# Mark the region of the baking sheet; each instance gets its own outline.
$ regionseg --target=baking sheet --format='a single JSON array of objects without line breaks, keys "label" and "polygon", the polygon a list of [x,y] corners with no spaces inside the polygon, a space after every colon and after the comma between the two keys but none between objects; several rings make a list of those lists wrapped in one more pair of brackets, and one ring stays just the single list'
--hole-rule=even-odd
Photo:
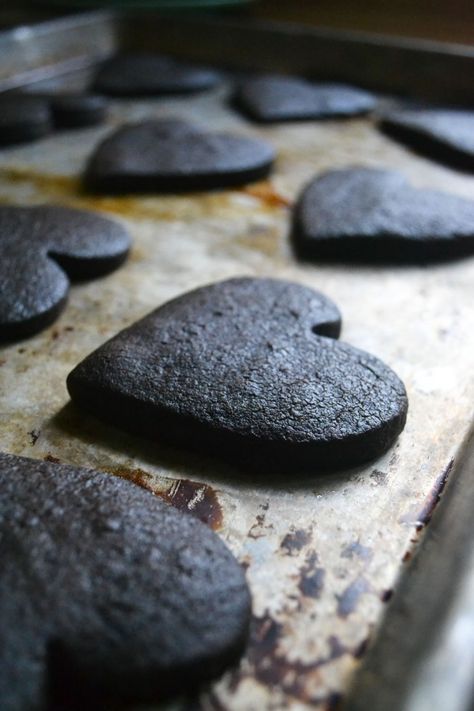
[{"label": "baking sheet", "polygon": [[[290,208],[303,184],[326,169],[356,165],[388,167],[401,170],[416,186],[437,188],[474,199],[474,177],[453,171],[414,155],[377,131],[370,118],[261,127],[252,125],[228,108],[229,85],[194,97],[137,101],[114,101],[107,126],[55,134],[36,143],[0,152],[0,201],[9,204],[52,202],[100,210],[125,222],[133,236],[133,252],[124,267],[105,278],[73,286],[66,309],[56,323],[38,336],[0,349],[0,448],[7,452],[92,467],[130,478],[212,525],[246,567],[253,598],[252,639],[242,664],[201,695],[200,708],[233,710],[333,708],[349,684],[418,539],[448,478],[456,475],[456,463],[470,430],[474,389],[472,362],[474,334],[474,259],[427,267],[352,267],[296,263],[287,242]],[[68,373],[88,353],[122,328],[183,291],[234,275],[263,275],[290,279],[323,291],[339,305],[343,316],[342,339],[385,360],[406,383],[410,404],[407,426],[395,447],[370,466],[328,475],[277,477],[270,470],[249,478],[242,472],[120,433],[71,407],[64,382]],[[178,116],[208,127],[266,139],[276,147],[279,159],[270,180],[233,190],[190,195],[110,198],[85,196],[80,190],[79,175],[93,147],[120,122],[151,117]],[[64,79],[66,86],[86,80],[83,74]],[[190,708],[185,700],[172,708]]]}]

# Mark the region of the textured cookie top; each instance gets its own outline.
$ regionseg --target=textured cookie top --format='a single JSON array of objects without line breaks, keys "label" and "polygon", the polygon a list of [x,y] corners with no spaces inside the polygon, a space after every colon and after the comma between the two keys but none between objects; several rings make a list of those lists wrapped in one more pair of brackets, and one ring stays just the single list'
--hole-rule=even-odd
[{"label": "textured cookie top", "polygon": [[275,156],[273,148],[261,140],[227,134],[208,133],[184,121],[169,120],[152,120],[124,126],[105,139],[94,152],[86,168],[85,181],[87,188],[103,192],[142,191],[159,192],[215,188],[239,184],[265,177],[270,172]]},{"label": "textured cookie top", "polygon": [[80,406],[122,427],[157,438],[166,437],[184,447],[194,447],[225,456],[236,450],[248,458],[277,463],[291,462],[293,468],[348,465],[368,460],[387,448],[403,427],[407,406],[405,390],[397,376],[377,358],[336,340],[340,330],[340,316],[336,306],[321,294],[303,286],[278,280],[241,278],[206,286],[171,301],[122,332],[85,359],[67,378],[71,398]]},{"label": "textured cookie top", "polygon": [[74,278],[94,277],[112,270],[121,264],[128,253],[130,241],[127,231],[119,224],[95,213],[57,206],[22,207],[0,206],[0,340],[35,333],[53,320],[67,295],[69,288],[68,275]]},{"label": "textured cookie top", "polygon": [[212,88],[220,81],[220,75],[217,71],[184,63],[167,56],[143,53],[119,55],[113,57],[102,64],[98,71],[93,84],[95,90],[109,95],[126,96],[153,95],[196,92]]},{"label": "textured cookie top", "polygon": [[313,180],[302,193],[294,212],[293,238],[296,249],[303,256],[337,259],[343,261],[348,259],[408,261],[460,256],[474,252],[474,203],[466,199],[438,191],[413,188],[401,174],[384,170],[364,168],[329,171]]},{"label": "textured cookie top", "polygon": [[376,98],[369,93],[360,89],[342,84],[312,83],[299,78],[274,75],[265,75],[245,80],[239,87],[234,98],[238,107],[255,119],[264,122],[271,122],[314,119],[332,117],[345,117],[366,113],[376,106]]},{"label": "textured cookie top", "polygon": [[212,678],[237,658],[245,642],[250,612],[250,599],[242,569],[219,538],[200,521],[173,508],[143,489],[113,476],[77,468],[0,454],[0,621],[2,632],[0,668],[0,695],[3,711],[28,711],[47,708],[48,686],[64,683],[66,691],[74,698],[85,696],[83,708],[89,708],[87,698],[117,697],[122,701],[158,700],[165,692],[182,691],[195,683]]}]

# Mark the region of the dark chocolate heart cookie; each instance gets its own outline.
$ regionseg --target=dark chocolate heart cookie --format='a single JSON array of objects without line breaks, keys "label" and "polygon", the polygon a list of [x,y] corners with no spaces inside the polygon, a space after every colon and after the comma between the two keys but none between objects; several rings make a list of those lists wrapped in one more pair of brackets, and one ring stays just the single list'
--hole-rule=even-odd
[{"label": "dark chocolate heart cookie", "polygon": [[94,90],[108,95],[119,96],[157,96],[165,94],[173,94],[199,92],[214,87],[220,80],[220,75],[217,71],[184,63],[178,60],[162,55],[141,53],[118,55],[113,57],[102,64],[97,73],[93,84]]},{"label": "dark chocolate heart cookie", "polygon": [[111,220],[91,212],[56,206],[19,207],[0,206],[0,340],[8,340],[33,334],[41,330],[54,321],[63,307],[69,290],[69,277],[82,279],[96,277],[117,268],[126,258],[130,245],[128,233],[122,226]]},{"label": "dark chocolate heart cookie", "polygon": [[204,190],[239,185],[264,178],[269,174],[275,157],[273,149],[263,141],[240,136],[209,133],[183,121],[175,120],[157,120],[124,126],[104,140],[94,152],[87,166],[84,179],[86,188],[92,191],[104,193],[147,192],[177,192],[193,190]]},{"label": "dark chocolate heart cookie", "polygon": [[59,128],[78,128],[96,125],[104,122],[107,114],[108,104],[107,100],[101,96],[89,94],[72,93],[66,94],[62,94],[50,95],[50,101],[51,109],[55,126]]},{"label": "dark chocolate heart cookie", "polygon": [[[84,469],[0,454],[0,623],[2,631],[0,649],[0,694],[2,711],[30,711],[50,708],[50,695],[74,699],[81,710],[100,700],[134,702],[157,701],[173,692],[183,692],[218,675],[238,659],[245,645],[250,613],[250,598],[242,568],[216,534],[195,518],[182,513],[146,491],[120,478]],[[72,708],[65,701],[59,708]],[[100,709],[116,706],[98,705]]]},{"label": "dark chocolate heart cookie", "polygon": [[78,128],[92,126],[104,122],[107,114],[108,104],[108,100],[102,96],[77,92],[66,92],[68,93],[28,91],[15,96],[29,97],[42,100],[48,104],[50,111],[51,119],[55,127],[60,129],[65,128]]},{"label": "dark chocolate heart cookie", "polygon": [[407,409],[405,388],[393,371],[376,358],[336,339],[340,328],[340,315],[336,306],[321,294],[301,285],[272,279],[238,278],[197,289],[165,304],[100,347],[75,368],[67,379],[71,399],[81,408],[124,429],[158,440],[163,439],[183,448],[189,448],[264,469],[314,470],[357,465],[378,456],[391,446],[404,426]]},{"label": "dark chocolate heart cookie", "polygon": [[429,157],[466,170],[474,170],[474,112],[465,110],[433,109],[406,109],[392,112],[383,116],[379,124],[384,132]]},{"label": "dark chocolate heart cookie", "polygon": [[263,122],[276,122],[306,120],[334,117],[348,117],[369,112],[376,106],[376,100],[374,96],[360,89],[342,84],[322,84],[312,83],[299,78],[273,75],[264,75],[243,81],[234,96],[234,103],[241,110],[255,120]]},{"label": "dark chocolate heart cookie", "polygon": [[443,192],[414,188],[398,173],[379,169],[355,168],[328,172],[313,180],[303,192],[294,210],[292,238],[296,253],[303,258],[340,261],[387,262],[415,262],[455,258],[474,253],[474,202]]},{"label": "dark chocolate heart cookie", "polygon": [[0,97],[0,146],[32,141],[45,135],[52,130],[52,120],[49,103],[40,97],[27,96],[22,94],[6,94]]}]

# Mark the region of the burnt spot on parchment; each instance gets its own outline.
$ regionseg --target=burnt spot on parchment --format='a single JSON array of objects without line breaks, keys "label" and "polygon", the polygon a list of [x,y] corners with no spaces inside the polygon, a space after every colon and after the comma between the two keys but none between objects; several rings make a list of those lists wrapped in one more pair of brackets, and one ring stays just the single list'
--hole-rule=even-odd
[{"label": "burnt spot on parchment", "polygon": [[397,464],[399,460],[399,456],[398,451],[399,447],[398,442],[394,447],[394,448],[390,456],[389,463],[389,467],[393,467]]},{"label": "burnt spot on parchment", "polygon": [[176,508],[184,512],[190,513],[215,530],[222,528],[223,521],[222,510],[215,490],[210,486],[206,484],[198,483],[185,479],[177,479],[162,497]]},{"label": "burnt spot on parchment", "polygon": [[373,486],[381,486],[385,484],[388,475],[387,472],[374,468],[369,476]]},{"label": "burnt spot on parchment", "polygon": [[353,657],[356,659],[360,659],[364,657],[368,649],[370,642],[370,637],[365,637],[367,638],[363,639],[353,652]]},{"label": "burnt spot on parchment", "polygon": [[369,547],[362,545],[359,541],[355,541],[350,543],[344,547],[341,553],[341,557],[350,559],[355,558],[359,558],[364,561],[369,561],[373,554],[373,551]]},{"label": "burnt spot on parchment", "polygon": [[255,522],[253,523],[248,532],[248,537],[253,539],[257,539],[265,536],[265,514],[257,514]]},{"label": "burnt spot on parchment", "polygon": [[260,510],[261,508],[261,513],[257,514],[254,522],[248,531],[247,536],[252,539],[258,539],[266,536],[269,530],[274,528],[272,524],[266,524],[266,514],[269,508],[269,501],[259,505]]},{"label": "burnt spot on parchment", "polygon": [[292,206],[292,201],[279,193],[277,191],[270,181],[262,181],[238,189],[242,192],[256,198],[261,201],[262,204],[269,208],[288,208]]},{"label": "burnt spot on parchment", "polygon": [[283,551],[285,555],[296,556],[304,547],[310,543],[312,533],[311,529],[298,529],[292,528],[289,533],[286,534],[281,543],[280,547]]},{"label": "burnt spot on parchment", "polygon": [[416,525],[416,531],[421,532],[426,525],[428,525],[439,502],[449,477],[454,465],[454,458],[452,458],[448,464],[437,478],[434,484],[423,503],[420,509],[413,507],[399,519],[399,523],[405,524]]},{"label": "burnt spot on parchment", "polygon": [[153,484],[153,478],[151,474],[139,468],[131,469],[119,468],[115,468],[110,471],[116,475],[126,479],[148,490],[157,495],[162,495],[163,492],[159,491]]},{"label": "burnt spot on parchment", "polygon": [[34,446],[39,438],[40,436],[40,430],[37,430],[33,429],[27,433],[29,436],[31,441],[31,445]]},{"label": "burnt spot on parchment", "polygon": [[305,597],[309,597],[315,599],[319,598],[324,585],[325,573],[325,569],[318,566],[318,554],[314,551],[310,551],[306,557],[305,563],[300,570],[300,577],[298,587],[301,593]]},{"label": "burnt spot on parchment", "polygon": [[234,691],[244,678],[254,678],[264,686],[275,689],[280,689],[285,695],[306,703],[321,703],[321,698],[315,696],[308,688],[310,680],[319,668],[350,652],[335,635],[329,637],[327,641],[329,649],[327,655],[308,663],[298,659],[289,659],[281,648],[281,643],[287,632],[284,624],[274,619],[268,612],[261,617],[254,617],[251,629],[251,636],[247,656],[248,666],[246,665],[236,672],[231,683],[231,687]]},{"label": "burnt spot on parchment", "polygon": [[380,600],[384,603],[388,603],[391,599],[393,595],[393,589],[384,589],[380,594]]},{"label": "burnt spot on parchment", "polygon": [[356,578],[353,582],[348,585],[341,595],[336,595],[338,602],[337,609],[337,613],[339,617],[345,618],[353,612],[355,612],[360,596],[371,591],[371,586],[365,577],[361,575]]},{"label": "burnt spot on parchment", "polygon": [[157,495],[182,512],[193,515],[214,530],[222,529],[223,521],[223,512],[215,490],[209,485],[185,479],[177,479],[165,490],[160,489],[151,474],[139,468],[131,469],[113,469],[113,473],[127,479]]},{"label": "burnt spot on parchment", "polygon": [[44,461],[59,464],[61,463],[61,460],[57,457],[48,452],[43,458]]}]

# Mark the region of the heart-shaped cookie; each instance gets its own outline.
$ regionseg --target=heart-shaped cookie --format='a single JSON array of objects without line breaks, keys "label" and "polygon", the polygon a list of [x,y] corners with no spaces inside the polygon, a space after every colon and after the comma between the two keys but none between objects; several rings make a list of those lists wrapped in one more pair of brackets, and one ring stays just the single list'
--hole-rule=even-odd
[{"label": "heart-shaped cookie", "polygon": [[304,190],[294,209],[292,237],[296,253],[303,258],[340,261],[387,262],[414,262],[454,258],[474,253],[474,202],[454,195],[432,190],[414,188],[398,173],[379,169],[355,168],[327,172],[314,180]]},{"label": "heart-shaped cookie", "polygon": [[276,122],[306,120],[327,118],[348,117],[369,112],[376,106],[376,100],[374,96],[360,89],[342,84],[313,83],[296,77],[288,77],[276,75],[264,75],[248,79],[241,83],[234,96],[234,103],[241,110],[255,120],[263,122]]},{"label": "heart-shaped cookie", "polygon": [[195,518],[179,512],[150,493],[120,478],[74,467],[0,454],[0,627],[0,695],[2,711],[30,711],[50,708],[51,696],[62,701],[53,708],[81,708],[117,708],[112,702],[157,702],[170,693],[186,691],[199,683],[215,677],[239,658],[246,641],[250,612],[250,598],[242,568],[216,534]]},{"label": "heart-shaped cookie", "polygon": [[0,206],[0,340],[8,340],[36,333],[54,321],[64,305],[69,289],[68,275],[72,278],[92,278],[108,272],[118,267],[126,258],[130,245],[130,239],[126,230],[116,222],[91,212],[56,206],[19,207],[13,206]]},{"label": "heart-shaped cookie", "polygon": [[40,138],[50,132],[52,127],[52,120],[48,103],[44,98],[11,93],[0,96],[0,146],[31,141]]},{"label": "heart-shaped cookie", "polygon": [[48,92],[28,89],[14,96],[28,97],[40,100],[48,105],[54,127],[59,129],[88,127],[102,123],[106,118],[108,107],[108,100],[102,96],[78,92]]},{"label": "heart-shaped cookie", "polygon": [[90,190],[103,193],[146,192],[177,192],[193,190],[206,190],[242,184],[264,178],[270,173],[275,156],[273,149],[261,140],[226,134],[207,133],[184,121],[168,119],[126,125],[105,139],[97,148],[90,159],[85,171],[85,186]]},{"label": "heart-shaped cookie", "polygon": [[92,94],[78,93],[56,93],[48,96],[55,127],[60,128],[77,128],[93,126],[104,122],[106,118],[108,109],[108,102],[104,97]]},{"label": "heart-shaped cookie", "polygon": [[168,56],[146,53],[115,55],[102,64],[97,73],[93,84],[94,90],[108,95],[119,96],[157,96],[165,94],[173,94],[197,92],[212,88],[220,81],[221,75],[217,71],[207,68],[190,65]]},{"label": "heart-shaped cookie", "polygon": [[336,306],[321,294],[301,285],[272,279],[238,278],[197,289],[164,305],[107,342],[78,365],[67,378],[71,399],[81,408],[124,429],[179,446],[269,469],[312,470],[356,465],[378,456],[391,446],[403,427],[408,406],[404,386],[395,373],[378,359],[336,339],[340,328],[340,315]]},{"label": "heart-shaped cookie", "polygon": [[474,111],[447,109],[405,109],[385,114],[381,119],[380,126],[384,132],[429,157],[451,165],[469,170],[474,170]]}]

